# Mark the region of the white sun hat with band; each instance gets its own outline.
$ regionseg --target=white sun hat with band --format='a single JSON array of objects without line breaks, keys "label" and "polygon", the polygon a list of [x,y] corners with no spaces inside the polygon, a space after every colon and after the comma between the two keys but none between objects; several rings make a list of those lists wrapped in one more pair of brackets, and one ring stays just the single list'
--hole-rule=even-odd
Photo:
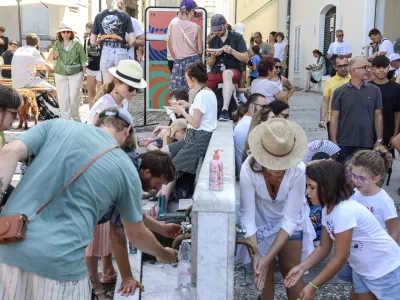
[{"label": "white sun hat with band", "polygon": [[108,70],[112,75],[128,85],[135,88],[139,89],[146,88],[147,84],[143,77],[143,71],[140,65],[137,61],[133,60],[121,60],[117,67],[112,67]]},{"label": "white sun hat with band", "polygon": [[72,28],[72,27],[67,24],[63,22],[61,22],[59,28],[60,26],[59,30],[55,33],[59,33],[65,31],[70,31],[76,33],[78,33],[73,29]]},{"label": "white sun hat with band", "polygon": [[249,146],[251,153],[257,162],[265,168],[272,170],[285,170],[296,167],[306,156],[308,149],[308,139],[303,129],[296,123],[279,118],[274,118],[255,127],[251,132],[249,136]]}]

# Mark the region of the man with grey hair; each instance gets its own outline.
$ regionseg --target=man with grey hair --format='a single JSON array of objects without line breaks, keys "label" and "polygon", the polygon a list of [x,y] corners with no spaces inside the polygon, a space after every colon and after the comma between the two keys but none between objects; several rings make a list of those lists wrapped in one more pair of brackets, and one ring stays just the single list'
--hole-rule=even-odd
[{"label": "man with grey hair", "polygon": [[331,141],[337,144],[341,149],[338,161],[343,163],[358,150],[363,149],[367,149],[371,150],[374,146],[383,142],[382,96],[380,89],[376,86],[367,82],[367,79],[371,72],[371,67],[365,57],[355,57],[350,61],[349,68],[349,72],[351,76],[351,81],[334,90],[331,109],[332,109],[330,128]]},{"label": "man with grey hair", "polygon": [[352,50],[351,46],[348,42],[344,41],[344,34],[343,30],[339,29],[337,30],[336,31],[336,37],[337,41],[330,44],[330,46],[327,53],[327,58],[330,59],[330,63],[329,72],[331,76],[332,77],[336,75],[336,72],[334,68],[334,60],[338,55],[342,55],[348,58],[352,58]]}]

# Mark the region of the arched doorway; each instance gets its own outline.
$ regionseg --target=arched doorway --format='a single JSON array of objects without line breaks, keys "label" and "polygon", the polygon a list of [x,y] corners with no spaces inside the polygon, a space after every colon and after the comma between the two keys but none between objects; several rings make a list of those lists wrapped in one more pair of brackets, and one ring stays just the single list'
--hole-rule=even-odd
[{"label": "arched doorway", "polygon": [[325,17],[324,33],[323,46],[323,54],[327,53],[328,50],[331,43],[335,41],[336,21],[336,6],[333,6],[326,12]]}]

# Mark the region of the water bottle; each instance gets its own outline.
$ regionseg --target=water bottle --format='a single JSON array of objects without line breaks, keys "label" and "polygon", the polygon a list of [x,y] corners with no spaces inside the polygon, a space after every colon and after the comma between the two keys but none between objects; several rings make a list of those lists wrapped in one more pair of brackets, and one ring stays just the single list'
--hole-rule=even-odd
[{"label": "water bottle", "polygon": [[190,300],[191,275],[190,251],[190,245],[188,240],[184,240],[181,245],[179,250],[178,257],[179,261],[178,266],[178,288],[180,291],[181,296],[181,300]]},{"label": "water bottle", "polygon": [[159,197],[159,201],[158,205],[159,203],[158,216],[161,217],[165,217],[166,215],[166,200],[165,195],[160,195]]}]

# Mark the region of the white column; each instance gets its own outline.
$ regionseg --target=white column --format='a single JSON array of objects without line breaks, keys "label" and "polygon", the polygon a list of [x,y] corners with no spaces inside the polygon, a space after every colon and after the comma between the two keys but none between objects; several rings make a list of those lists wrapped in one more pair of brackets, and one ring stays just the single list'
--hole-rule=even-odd
[{"label": "white column", "polygon": [[386,0],[377,0],[376,14],[375,27],[379,29],[382,33],[384,30],[385,13],[386,7]]},{"label": "white column", "polygon": [[368,36],[369,31],[375,27],[375,6],[376,0],[365,0],[364,3],[365,3],[364,10],[364,20],[363,41],[364,41],[363,45],[366,45],[370,43],[370,40]]}]

